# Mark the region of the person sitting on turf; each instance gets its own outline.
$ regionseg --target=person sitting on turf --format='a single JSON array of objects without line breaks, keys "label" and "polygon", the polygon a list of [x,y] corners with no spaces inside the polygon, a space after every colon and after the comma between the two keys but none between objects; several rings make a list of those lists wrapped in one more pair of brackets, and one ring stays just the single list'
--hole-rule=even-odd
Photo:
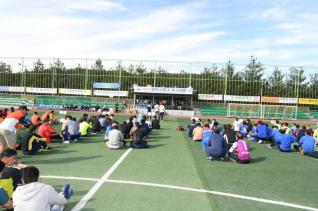
[{"label": "person sitting on turf", "polygon": [[70,187],[70,185],[65,185],[62,189],[61,195],[55,191],[53,187],[49,185],[38,182],[39,180],[39,170],[35,167],[27,167],[22,170],[22,175],[23,185],[19,186],[13,194],[13,206],[15,211],[37,210],[46,211],[62,211],[67,203],[67,200],[73,195],[73,191]]},{"label": "person sitting on turf", "polygon": [[282,129],[284,129],[286,134],[289,134],[290,132],[289,124],[286,122],[287,123],[282,123],[281,126]]},{"label": "person sitting on turf", "polygon": [[248,133],[252,131],[253,126],[250,119],[248,118],[246,121],[246,122]]},{"label": "person sitting on turf", "polygon": [[134,117],[132,116],[130,117],[129,118],[127,123],[127,127],[128,131],[131,131],[132,127],[133,129],[134,123],[133,124]]},{"label": "person sitting on turf", "polygon": [[315,145],[315,141],[312,135],[312,131],[310,129],[306,129],[305,134],[306,135],[302,137],[299,142],[299,145],[294,145],[294,149],[299,152],[303,155],[309,155],[309,156],[314,154]]},{"label": "person sitting on turf", "polygon": [[108,125],[105,131],[104,138],[105,142],[106,140],[107,142],[109,133],[112,129],[112,125]]},{"label": "person sitting on turf", "polygon": [[21,149],[24,155],[33,155],[37,153],[37,151],[42,150],[48,150],[48,147],[46,143],[46,138],[43,138],[33,132],[36,130],[37,126],[32,124],[24,135],[21,145]]},{"label": "person sitting on turf", "polygon": [[17,159],[17,154],[16,150],[10,149],[12,148],[7,148],[1,153],[0,158],[2,162],[6,165],[5,167],[1,178],[3,179],[7,179],[12,178],[13,182],[14,183],[12,183],[14,191],[16,189],[18,185],[22,183],[21,179],[22,177],[21,168],[27,167],[23,164],[18,162]]},{"label": "person sitting on turf", "polygon": [[195,119],[192,119],[192,121],[189,125],[188,123],[188,135],[189,137],[193,137],[193,131],[196,126]]},{"label": "person sitting on turf", "polygon": [[242,126],[241,120],[240,122],[238,118],[235,118],[235,121],[233,123],[234,131],[236,132],[240,132],[241,124]]},{"label": "person sitting on turf", "polygon": [[41,121],[44,122],[48,119],[51,120],[50,117],[51,113],[54,113],[53,109],[52,111],[48,111],[43,114],[41,118]]},{"label": "person sitting on turf", "polygon": [[90,121],[92,125],[92,130],[91,128],[92,134],[95,134],[101,131],[102,129],[99,119],[100,118],[96,116],[92,116],[90,119]]},{"label": "person sitting on turf", "polygon": [[296,137],[290,134],[286,134],[286,133],[285,129],[281,128],[279,131],[279,135],[275,138],[275,142],[278,146],[279,144],[279,150],[282,152],[291,152],[291,144],[296,141]]},{"label": "person sitting on turf", "polygon": [[88,119],[88,114],[86,113],[85,112],[79,120],[80,123],[84,121],[87,121]]},{"label": "person sitting on turf", "polygon": [[0,123],[4,121],[5,118],[3,113],[1,111],[0,113]]},{"label": "person sitting on turf", "polygon": [[231,160],[238,163],[242,164],[246,164],[250,162],[250,154],[249,145],[245,140],[244,142],[244,137],[241,133],[237,133],[237,136],[238,140],[234,143],[233,144],[229,151],[230,157]]},{"label": "person sitting on turf", "polygon": [[42,137],[42,138],[46,138],[46,143],[49,144],[51,143],[53,139],[58,139],[62,140],[62,136],[57,132],[56,131],[52,126],[52,122],[48,119],[46,119],[43,124],[39,127],[38,131],[38,135]]},{"label": "person sitting on turf", "polygon": [[259,121],[257,127],[257,134],[254,138],[259,142],[257,143],[261,143],[259,144],[263,143],[265,141],[267,141],[268,137],[268,131],[266,125],[261,121]]},{"label": "person sitting on turf", "polygon": [[71,141],[77,141],[81,140],[81,136],[79,130],[79,126],[77,122],[73,120],[72,116],[68,115],[67,114],[66,119],[64,125],[63,129],[62,127],[64,143],[69,143]]},{"label": "person sitting on turf", "polygon": [[223,136],[226,142],[227,146],[227,151],[232,147],[233,143],[235,143],[237,140],[236,132],[233,130],[231,125],[230,124],[226,124],[228,125],[225,125],[224,130],[224,136]]},{"label": "person sitting on turf", "polygon": [[[11,183],[11,185],[10,190],[8,190],[4,187],[2,186],[8,186],[3,184],[3,180],[1,179],[0,180],[0,211],[2,208],[7,209],[12,209],[12,200],[10,200],[10,197],[8,193],[9,191],[13,192],[13,188]],[[0,178],[1,178],[5,167],[5,165],[1,160],[0,162]],[[10,187],[10,184],[9,185]]]},{"label": "person sitting on turf", "polygon": [[108,137],[108,141],[106,142],[106,146],[110,149],[118,149],[123,148],[125,144],[124,137],[120,130],[118,130],[118,124],[114,123],[112,125],[112,130],[109,132]]},{"label": "person sitting on turf", "polygon": [[300,141],[302,137],[306,135],[306,126],[302,126],[297,132],[296,134],[297,140],[298,141]]},{"label": "person sitting on turf", "polygon": [[205,148],[208,144],[208,141],[210,137],[213,133],[212,128],[211,130],[210,125],[208,121],[207,123],[205,123],[203,132],[202,133],[202,139],[201,143],[203,147],[204,150]]},{"label": "person sitting on turf", "polygon": [[146,125],[146,120],[145,119],[141,119],[140,124],[140,125],[142,129],[145,133],[148,138],[149,132],[150,134],[150,129],[148,125],[147,123]]},{"label": "person sitting on turf", "polygon": [[160,129],[160,121],[158,120],[156,115],[155,115],[153,120],[152,121],[152,129],[156,129],[154,130],[159,129]]},{"label": "person sitting on turf", "polygon": [[208,143],[208,144],[205,149],[207,155],[207,159],[211,160],[211,161],[215,159],[215,158],[219,158],[223,161],[224,161],[226,154],[226,143],[224,139],[220,134],[221,131],[218,129],[217,128],[214,132],[214,134],[210,136]]},{"label": "person sitting on turf", "polygon": [[121,132],[126,140],[127,139],[129,138],[129,132],[130,132],[128,128],[127,122],[125,120],[123,123],[118,126],[118,130],[121,131]]},{"label": "person sitting on turf", "polygon": [[41,119],[37,112],[34,112],[31,118],[32,122],[33,125],[37,126],[41,125],[42,121],[41,123]]},{"label": "person sitting on turf", "polygon": [[314,131],[314,135],[313,136],[315,140],[315,145],[318,145],[318,128]]},{"label": "person sitting on turf", "polygon": [[130,144],[130,147],[133,148],[147,148],[149,147],[146,140],[146,135],[144,131],[142,129],[139,122],[135,122],[135,128],[132,128],[132,130],[131,134],[132,140]]},{"label": "person sitting on turf", "polygon": [[243,121],[242,125],[241,126],[240,131],[244,137],[245,139],[247,137],[248,133],[248,127],[246,121]]},{"label": "person sitting on turf", "polygon": [[201,125],[201,123],[197,123],[196,126],[193,131],[193,141],[197,141],[200,142],[202,141],[203,129]]},{"label": "person sitting on turf", "polygon": [[92,125],[88,123],[88,120],[84,118],[81,118],[79,126],[79,131],[81,135],[81,136],[86,137],[89,133],[90,135],[90,131],[92,127]]}]

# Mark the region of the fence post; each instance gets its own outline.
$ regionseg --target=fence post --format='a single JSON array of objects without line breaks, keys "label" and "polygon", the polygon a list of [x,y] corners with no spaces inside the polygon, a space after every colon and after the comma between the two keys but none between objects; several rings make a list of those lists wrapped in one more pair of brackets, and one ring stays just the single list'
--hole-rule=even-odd
[{"label": "fence post", "polygon": [[156,75],[157,67],[157,63],[158,62],[154,61],[155,62],[154,75],[154,79],[153,86],[156,87]]},{"label": "fence post", "polygon": [[190,70],[189,75],[189,87],[193,87],[191,86],[192,84],[192,64],[190,61],[190,68],[189,72]]},{"label": "fence post", "polygon": [[88,70],[87,57],[85,60],[85,81],[84,79],[85,83],[84,81],[85,85],[85,90],[89,89],[88,88]]}]

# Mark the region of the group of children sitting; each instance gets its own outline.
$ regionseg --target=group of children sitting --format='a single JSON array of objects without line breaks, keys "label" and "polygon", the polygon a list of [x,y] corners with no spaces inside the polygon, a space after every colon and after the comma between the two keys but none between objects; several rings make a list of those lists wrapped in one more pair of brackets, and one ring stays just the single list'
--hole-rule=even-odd
[{"label": "group of children sitting", "polygon": [[207,159],[212,160],[216,158],[223,160],[228,156],[232,160],[239,163],[250,163],[249,143],[245,140],[249,140],[257,142],[261,144],[266,143],[268,148],[277,148],[282,152],[292,152],[292,147],[303,155],[307,155],[312,157],[316,157],[315,151],[315,146],[318,142],[318,128],[314,131],[309,125],[300,127],[301,126],[294,124],[290,129],[287,122],[280,124],[278,120],[271,122],[272,128],[259,119],[256,124],[252,124],[250,119],[244,120],[239,120],[237,117],[231,126],[231,124],[220,125],[214,118],[211,122],[210,118],[203,124],[199,118],[192,118],[192,122],[188,126],[188,136],[194,141],[201,142],[206,153]]}]

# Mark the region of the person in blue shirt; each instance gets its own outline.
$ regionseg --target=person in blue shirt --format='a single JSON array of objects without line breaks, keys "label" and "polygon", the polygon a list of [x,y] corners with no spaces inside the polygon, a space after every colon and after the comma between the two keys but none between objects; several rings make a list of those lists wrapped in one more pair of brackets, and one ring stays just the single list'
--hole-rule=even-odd
[{"label": "person in blue shirt", "polygon": [[268,138],[270,139],[271,143],[267,145],[268,148],[272,148],[275,147],[275,139],[277,135],[278,133],[279,135],[279,131],[278,126],[274,125],[275,126],[272,126],[271,130],[270,130]]},{"label": "person in blue shirt", "polygon": [[259,121],[258,124],[257,129],[256,127],[257,131],[257,136],[255,138],[258,142],[259,143],[263,143],[263,141],[267,141],[268,138],[267,129],[266,125],[261,121]]},{"label": "person in blue shirt", "polygon": [[210,136],[209,141],[208,139],[208,144],[205,148],[207,155],[207,159],[211,160],[212,162],[215,158],[219,158],[223,161],[225,160],[226,152],[226,146],[227,148],[226,142],[223,136],[220,135],[220,131],[221,130],[218,129],[214,130],[214,134]]},{"label": "person in blue shirt", "polygon": [[193,136],[193,131],[196,126],[195,119],[192,119],[192,121],[189,125],[188,123],[188,136],[191,137]]},{"label": "person in blue shirt", "polygon": [[280,129],[279,131],[279,135],[276,135],[275,142],[275,144],[279,145],[279,150],[282,152],[291,152],[291,144],[296,141],[296,137],[290,134],[286,134],[286,130],[284,129]]},{"label": "person in blue shirt", "polygon": [[144,119],[143,118],[140,122],[141,129],[145,132],[146,136],[148,136],[150,132],[150,128],[149,127],[147,123],[146,125],[146,120]]},{"label": "person in blue shirt", "polygon": [[299,145],[294,145],[294,149],[298,151],[303,155],[310,155],[314,154],[315,142],[315,141],[312,135],[312,131],[308,129],[304,132],[306,133],[305,136],[302,137],[299,142]]}]

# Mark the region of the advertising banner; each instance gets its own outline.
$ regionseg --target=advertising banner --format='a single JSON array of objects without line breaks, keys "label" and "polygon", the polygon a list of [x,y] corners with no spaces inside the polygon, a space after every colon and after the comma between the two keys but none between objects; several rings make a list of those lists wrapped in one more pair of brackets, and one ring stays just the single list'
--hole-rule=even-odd
[{"label": "advertising banner", "polygon": [[222,101],[223,99],[223,95],[206,94],[198,94],[198,99],[200,100],[215,101]]},{"label": "advertising banner", "polygon": [[57,94],[57,89],[55,88],[46,88],[30,87],[26,87],[26,92],[29,93],[47,94]]},{"label": "advertising banner", "polygon": [[224,101],[242,102],[260,102],[260,96],[246,96],[230,95],[225,95],[224,97]]},{"label": "advertising banner", "polygon": [[279,98],[277,97],[262,97],[261,100],[262,103],[279,103]]},{"label": "advertising banner", "polygon": [[108,83],[94,82],[93,85],[93,89],[97,89],[101,88],[106,89],[119,89],[120,87],[120,83]]},{"label": "advertising banner", "polygon": [[279,98],[279,103],[282,104],[297,104],[298,100],[297,98]]},{"label": "advertising banner", "polygon": [[173,94],[188,95],[192,95],[193,93],[193,89],[191,88],[177,88],[159,87],[143,87],[135,86],[134,88],[134,92],[137,93],[144,93],[161,94]]},{"label": "advertising banner", "polygon": [[60,88],[59,91],[60,94],[75,95],[91,95],[92,91],[91,93],[91,90],[74,89],[68,89]]},{"label": "advertising banner", "polygon": [[122,97],[127,97],[128,95],[128,91],[121,91],[105,90],[94,90],[94,95],[97,96],[107,96],[111,97],[115,96]]},{"label": "advertising banner", "polygon": [[24,92],[24,87],[18,87],[4,86],[0,86],[0,92]]},{"label": "advertising banner", "polygon": [[300,98],[299,100],[299,104],[310,105],[318,105],[318,99],[312,99],[304,98]]}]

